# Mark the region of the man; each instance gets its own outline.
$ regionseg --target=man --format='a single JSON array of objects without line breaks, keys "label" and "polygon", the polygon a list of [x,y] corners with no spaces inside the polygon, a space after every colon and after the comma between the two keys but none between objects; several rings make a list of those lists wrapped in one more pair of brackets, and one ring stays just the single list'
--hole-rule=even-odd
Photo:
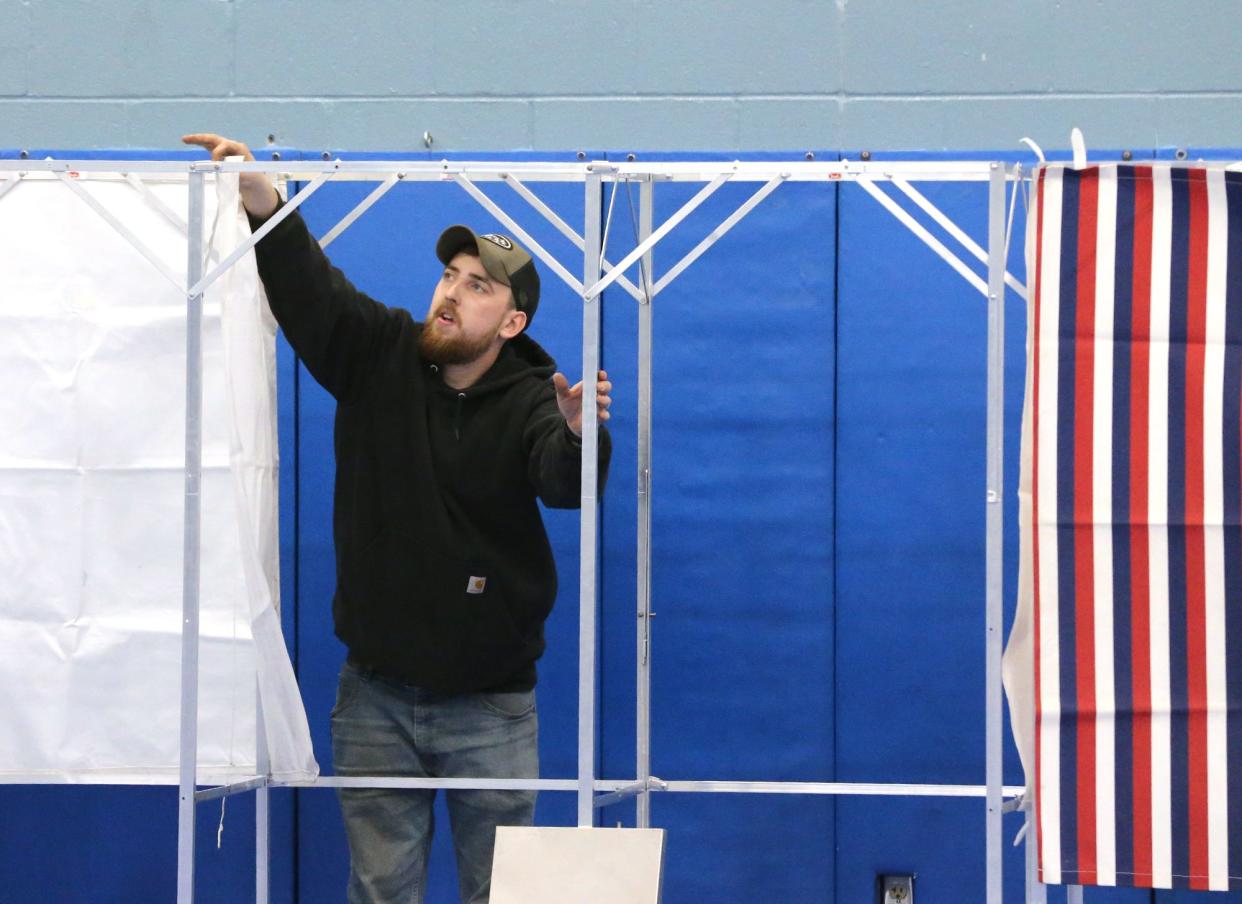
[{"label": "man", "polygon": [[[295,211],[256,246],[258,265],[274,315],[311,374],[336,398],[334,519],[337,577],[333,608],[336,633],[349,649],[332,715],[333,762],[338,775],[537,778],[535,662],[545,648],[542,628],[557,593],[555,567],[536,499],[555,507],[577,507],[580,496],[582,383],[571,388],[550,357],[525,333],[539,302],[539,279],[529,255],[510,238],[454,226],[444,231],[435,247],[443,268],[423,324],[362,294],[328,261]],[[342,789],[340,799],[351,855],[350,902],[422,902],[432,830],[434,790]],[[521,791],[446,791],[463,903],[486,904],[496,827],[532,823],[535,794]],[[241,198],[254,227],[269,218],[282,203],[265,174],[241,175]],[[233,154],[254,159],[246,145],[212,134],[192,134],[182,140],[206,148],[217,161]],[[610,384],[600,371],[596,404],[600,421],[608,419]],[[601,485],[609,457],[609,436],[600,430]]]}]

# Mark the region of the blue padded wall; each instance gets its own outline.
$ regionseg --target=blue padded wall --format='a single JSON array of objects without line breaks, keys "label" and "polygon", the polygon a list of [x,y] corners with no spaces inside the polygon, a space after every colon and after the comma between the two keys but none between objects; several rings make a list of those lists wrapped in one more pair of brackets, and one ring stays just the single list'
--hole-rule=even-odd
[{"label": "blue padded wall", "polygon": [[[838,781],[980,784],[984,779],[984,498],[987,301],[857,185],[841,186],[841,251],[838,275],[837,671],[836,692]],[[879,872],[917,873],[919,900],[981,900],[983,887],[982,799],[842,798],[838,804],[838,898],[859,901]],[[1015,489],[1022,383],[1023,302],[1007,294],[1006,473]],[[986,247],[987,183],[916,183],[915,187]],[[1020,894],[1022,861],[1016,852],[1007,858],[1008,891]],[[1022,275],[1022,223],[1017,223],[1009,268]],[[1015,753],[1010,749],[1006,783],[1022,784]],[[1009,521],[1007,560],[1016,564],[1016,533]],[[914,207],[890,185],[878,186],[908,209]],[[986,279],[986,267],[969,260]]]},{"label": "blue padded wall", "polygon": [[[832,776],[832,527],[835,187],[825,183],[783,185],[654,300],[652,466],[652,773],[665,780],[830,780]],[[652,824],[669,829],[665,882],[667,901],[748,900],[761,893],[782,901],[820,900],[832,884],[832,802],[828,799],[683,794],[652,797]],[[634,774],[635,581],[637,305],[621,291],[608,290],[605,336],[609,371],[619,387],[614,430],[619,448],[605,519],[604,774],[621,777]],[[662,275],[760,186],[726,184],[655,248],[655,274]],[[614,203],[608,254],[614,262],[635,246],[636,186]],[[655,184],[656,227],[703,187],[700,183]],[[633,824],[632,804],[607,809],[607,823]],[[642,155],[643,160],[702,159],[702,155]]]}]

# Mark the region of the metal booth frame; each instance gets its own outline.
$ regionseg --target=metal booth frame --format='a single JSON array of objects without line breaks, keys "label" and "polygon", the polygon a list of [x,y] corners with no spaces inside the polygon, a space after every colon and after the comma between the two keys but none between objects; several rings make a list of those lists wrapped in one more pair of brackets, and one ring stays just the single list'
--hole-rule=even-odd
[{"label": "metal booth frame", "polygon": [[[1030,801],[1023,801],[1023,788],[1002,785],[1003,709],[1002,501],[1004,292],[1006,284],[1025,299],[1025,286],[1004,269],[1022,166],[994,161],[940,162],[916,161],[626,162],[593,161],[574,163],[402,160],[301,162],[66,160],[0,160],[0,199],[25,179],[58,179],[76,193],[174,284],[187,298],[184,556],[177,904],[192,903],[195,866],[195,804],[251,790],[256,793],[256,902],[269,902],[269,790],[276,786],[513,789],[576,792],[578,827],[592,827],[595,809],[635,797],[637,827],[650,825],[649,794],[659,792],[985,797],[986,804],[987,903],[1002,903],[1002,812],[1026,811],[1026,901],[1044,903],[1045,887],[1037,881]],[[222,787],[196,787],[198,677],[203,296],[206,288],[329,180],[378,182],[378,186],[319,241],[325,247],[399,182],[454,182],[497,219],[583,300],[582,338],[584,398],[594,396],[600,357],[601,292],[615,283],[638,302],[637,557],[637,662],[635,779],[615,780],[595,776],[598,514],[596,493],[598,429],[595,406],[584,406],[580,531],[578,743],[577,779],[442,779],[321,776],[311,782],[281,782],[268,775],[261,706],[257,711],[257,774],[251,779]],[[786,182],[855,182],[987,298],[986,607],[986,781],[984,785],[806,782],[664,781],[650,773],[650,483],[653,298],[770,194]],[[181,218],[153,197],[141,177],[188,177],[187,277],[184,286],[142,242],[75,180],[78,173],[119,174],[175,222]],[[241,246],[205,273],[203,236],[206,177],[215,173],[263,172],[307,184]],[[758,183],[761,187],[660,278],[654,279],[652,251],[660,240],[725,183]],[[911,184],[922,180],[988,183],[988,237],[985,251]],[[582,279],[576,278],[476,183],[503,182],[583,252]],[[639,244],[614,265],[605,260],[607,234],[602,227],[604,184],[639,184]],[[527,186],[541,181],[583,184],[583,230],[580,235]],[[985,281],[878,185],[890,182],[988,269]],[[703,183],[703,187],[657,228],[653,222],[655,187],[660,182]],[[622,274],[639,263],[638,286]],[[1071,887],[1071,901],[1081,900],[1081,888]],[[1006,186],[1013,183],[1006,223]]]}]

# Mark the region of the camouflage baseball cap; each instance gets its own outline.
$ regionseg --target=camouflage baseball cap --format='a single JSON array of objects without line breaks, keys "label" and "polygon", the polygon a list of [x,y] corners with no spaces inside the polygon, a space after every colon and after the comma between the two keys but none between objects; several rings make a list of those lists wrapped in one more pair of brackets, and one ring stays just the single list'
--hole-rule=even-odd
[{"label": "camouflage baseball cap", "polygon": [[467,246],[474,246],[484,268],[492,278],[510,287],[517,309],[526,313],[528,327],[539,303],[540,281],[533,260],[528,252],[510,237],[496,233],[478,234],[465,225],[453,225],[444,230],[436,244],[436,254],[440,261],[447,265],[457,253]]}]

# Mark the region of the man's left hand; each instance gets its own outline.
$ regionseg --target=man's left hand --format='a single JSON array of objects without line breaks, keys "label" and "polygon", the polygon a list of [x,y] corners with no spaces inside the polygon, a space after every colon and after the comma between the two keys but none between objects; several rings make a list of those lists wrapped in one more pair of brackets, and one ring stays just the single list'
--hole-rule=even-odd
[{"label": "man's left hand", "polygon": [[[583,404],[582,406],[583,381],[570,388],[567,378],[560,372],[553,374],[553,381],[557,396],[558,406],[570,430],[577,436],[582,436]],[[596,401],[597,405],[598,419],[601,423],[609,418],[608,408],[611,404],[610,393],[612,383],[608,382],[606,372],[601,370],[598,374]]]}]

